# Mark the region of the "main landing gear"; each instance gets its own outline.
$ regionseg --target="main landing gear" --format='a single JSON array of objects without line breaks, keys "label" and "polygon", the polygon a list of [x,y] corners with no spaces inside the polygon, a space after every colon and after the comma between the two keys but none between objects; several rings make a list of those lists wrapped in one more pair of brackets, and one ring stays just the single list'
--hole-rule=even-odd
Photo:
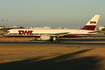
[{"label": "main landing gear", "polygon": [[57,42],[56,37],[51,37],[50,42]]}]

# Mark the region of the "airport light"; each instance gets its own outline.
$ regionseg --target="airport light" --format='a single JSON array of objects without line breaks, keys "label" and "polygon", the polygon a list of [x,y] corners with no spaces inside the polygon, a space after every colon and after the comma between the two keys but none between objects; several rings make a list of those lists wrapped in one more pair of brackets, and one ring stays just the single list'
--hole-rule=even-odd
[{"label": "airport light", "polygon": [[3,23],[4,19],[3,21],[2,19],[2,25]]},{"label": "airport light", "polygon": [[7,22],[8,25],[8,20],[6,20]]},{"label": "airport light", "polygon": [[49,24],[50,30],[52,26],[52,25],[50,22]]},{"label": "airport light", "polygon": [[79,24],[80,23],[76,24],[78,29],[79,29]]}]

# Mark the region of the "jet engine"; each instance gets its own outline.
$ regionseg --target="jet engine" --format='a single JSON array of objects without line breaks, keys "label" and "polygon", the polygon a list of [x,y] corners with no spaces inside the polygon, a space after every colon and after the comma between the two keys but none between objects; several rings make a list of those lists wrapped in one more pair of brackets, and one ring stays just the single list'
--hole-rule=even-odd
[{"label": "jet engine", "polygon": [[50,38],[50,36],[46,35],[41,35],[40,39],[43,40],[49,40]]}]

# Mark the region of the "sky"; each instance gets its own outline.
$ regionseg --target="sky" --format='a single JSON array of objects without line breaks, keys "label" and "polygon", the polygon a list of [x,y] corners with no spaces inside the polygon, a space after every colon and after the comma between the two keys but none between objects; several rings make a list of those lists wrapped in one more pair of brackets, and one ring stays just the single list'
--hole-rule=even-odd
[{"label": "sky", "polygon": [[75,24],[78,24],[81,29],[93,16],[97,14],[101,15],[98,23],[97,28],[100,26],[105,26],[105,0],[0,0],[0,25],[11,26],[21,26],[28,27],[26,26],[30,27],[33,26],[31,27],[41,26],[39,27],[49,26],[49,24],[52,24],[52,28],[65,27],[73,29],[75,29],[79,27]]}]

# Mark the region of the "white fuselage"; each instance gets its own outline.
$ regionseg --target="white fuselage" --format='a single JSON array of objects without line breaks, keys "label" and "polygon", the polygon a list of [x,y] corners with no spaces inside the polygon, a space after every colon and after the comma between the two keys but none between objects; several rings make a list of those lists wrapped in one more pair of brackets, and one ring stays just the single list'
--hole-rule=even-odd
[{"label": "white fuselage", "polygon": [[42,35],[57,34],[58,33],[67,33],[66,37],[67,36],[72,36],[76,35],[74,36],[81,35],[88,35],[97,34],[95,33],[88,33],[94,31],[92,30],[88,30],[74,29],[9,29],[11,30],[7,30],[9,31],[3,35],[9,37],[40,37]]}]

